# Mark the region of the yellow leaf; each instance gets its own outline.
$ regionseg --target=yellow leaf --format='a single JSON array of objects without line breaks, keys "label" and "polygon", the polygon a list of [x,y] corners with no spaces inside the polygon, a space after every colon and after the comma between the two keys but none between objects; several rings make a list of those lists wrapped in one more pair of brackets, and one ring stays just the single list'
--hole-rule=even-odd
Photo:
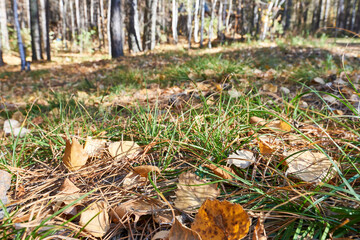
[{"label": "yellow leaf", "polygon": [[72,138],[72,144],[67,138],[66,143],[65,153],[63,157],[63,162],[66,167],[71,171],[75,171],[79,169],[86,164],[87,158],[88,160],[88,155],[85,151],[82,145],[78,142],[76,138]]},{"label": "yellow leaf", "polygon": [[273,92],[271,93],[276,93],[278,89],[277,86],[276,86],[272,84],[264,84],[262,88],[263,88],[264,91]]},{"label": "yellow leaf", "polygon": [[269,144],[259,139],[258,144],[260,152],[260,153],[264,155],[271,154],[275,151],[270,145],[269,147]]},{"label": "yellow leaf", "polygon": [[175,218],[175,222],[170,231],[169,236],[169,240],[200,240],[202,239],[199,234],[193,230],[187,227],[182,224]]},{"label": "yellow leaf", "polygon": [[141,147],[136,143],[132,141],[121,141],[117,142],[114,142],[109,145],[108,149],[110,153],[111,156],[118,160],[119,160],[124,157],[130,158],[134,158],[138,155],[141,150]]},{"label": "yellow leaf", "polygon": [[149,172],[155,172],[160,173],[160,169],[158,167],[149,165],[142,165],[144,166],[140,166],[134,167],[133,171],[143,177],[147,177]]},{"label": "yellow leaf", "polygon": [[212,200],[206,200],[204,204],[200,208],[191,227],[195,231],[200,234],[202,239],[221,240],[225,239],[230,240],[238,240],[244,238],[247,234],[249,230],[250,225],[250,221],[249,217],[247,213],[240,204],[235,204],[225,200],[224,201]]},{"label": "yellow leaf", "polygon": [[79,224],[79,225],[84,226],[85,226],[84,229],[88,232],[95,237],[103,237],[107,232],[110,228],[110,224],[109,215],[108,215],[105,202],[101,201],[103,202],[98,202],[94,203],[86,210],[82,212],[80,217]]},{"label": "yellow leaf", "polygon": [[287,123],[281,120],[279,126],[281,130],[289,132],[289,130],[290,132],[292,128],[290,127],[292,126]]},{"label": "yellow leaf", "polygon": [[188,172],[184,172],[179,177],[179,182],[177,186],[178,188],[176,192],[176,199],[174,203],[176,208],[186,211],[191,211],[201,206],[202,203],[208,198],[215,198],[219,195],[219,191],[217,188],[217,184],[209,184],[204,180],[199,179],[194,173]]},{"label": "yellow leaf", "polygon": [[283,155],[288,156],[286,163],[288,164],[288,168],[285,175],[293,174],[298,178],[302,179],[304,181],[317,183],[330,180],[335,174],[332,163],[330,161],[327,156],[320,152],[316,152],[307,150],[309,151],[304,151],[300,152],[296,151],[292,151]]}]

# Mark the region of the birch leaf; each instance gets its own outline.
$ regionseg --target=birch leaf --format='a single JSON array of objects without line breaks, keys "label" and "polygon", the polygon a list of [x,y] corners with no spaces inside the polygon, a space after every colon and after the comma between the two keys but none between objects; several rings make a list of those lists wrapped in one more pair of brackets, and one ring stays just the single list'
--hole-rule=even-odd
[{"label": "birch leaf", "polygon": [[66,167],[71,171],[75,171],[79,169],[86,164],[87,158],[88,160],[88,155],[85,151],[82,145],[78,142],[76,138],[72,138],[72,144],[67,138],[66,143],[65,153],[63,157],[63,162]]}]

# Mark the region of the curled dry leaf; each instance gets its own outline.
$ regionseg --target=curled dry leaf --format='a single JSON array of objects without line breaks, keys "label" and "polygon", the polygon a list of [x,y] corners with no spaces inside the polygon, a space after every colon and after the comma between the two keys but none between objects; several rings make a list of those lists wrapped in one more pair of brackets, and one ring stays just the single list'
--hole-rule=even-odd
[{"label": "curled dry leaf", "polygon": [[91,157],[93,157],[100,153],[101,151],[105,149],[106,140],[104,139],[92,139],[91,137],[87,137],[84,148],[85,152]]},{"label": "curled dry leaf", "polygon": [[263,135],[258,137],[258,143],[259,149],[261,154],[266,155],[271,154],[277,150],[281,145],[281,141],[275,136],[269,135]]},{"label": "curled dry leaf", "polygon": [[61,186],[59,190],[60,193],[67,194],[77,193],[81,191],[80,190],[78,187],[76,187],[74,183],[67,178],[66,178]]},{"label": "curled dry leaf", "polygon": [[257,125],[262,126],[266,125],[267,121],[264,119],[259,117],[253,116],[254,117],[250,117],[250,123],[253,124]]},{"label": "curled dry leaf", "polygon": [[200,234],[193,230],[185,226],[181,223],[175,218],[175,222],[171,229],[169,233],[169,240],[201,240]]},{"label": "curled dry leaf", "polygon": [[158,167],[150,165],[145,165],[141,166],[138,166],[133,168],[133,171],[143,177],[147,177],[149,172],[155,172],[160,173],[160,169]]},{"label": "curled dry leaf", "polygon": [[129,173],[124,177],[122,185],[126,190],[129,190],[133,188],[137,188],[141,186],[144,186],[148,181],[147,177],[143,177],[140,175],[132,171],[132,172]]},{"label": "curled dry leaf", "polygon": [[88,160],[88,155],[85,151],[82,145],[78,142],[76,138],[72,138],[72,144],[67,138],[66,140],[66,144],[65,153],[63,157],[63,162],[66,167],[71,171],[75,171],[79,169],[86,164],[87,158]]},{"label": "curled dry leaf", "polygon": [[267,236],[264,225],[264,213],[261,213],[259,217],[258,218],[257,224],[254,231],[252,240],[267,240]]},{"label": "curled dry leaf", "polygon": [[177,186],[178,188],[176,192],[176,199],[174,203],[176,208],[186,211],[191,211],[201,206],[202,203],[208,198],[213,199],[211,198],[215,198],[219,195],[219,191],[217,188],[217,184],[209,184],[204,180],[199,179],[194,173],[188,172],[184,172],[179,177],[179,182]]},{"label": "curled dry leaf", "polygon": [[249,217],[247,213],[240,204],[235,204],[225,200],[224,201],[212,200],[206,200],[204,204],[200,208],[191,227],[195,231],[200,234],[201,238],[203,239],[220,240],[224,239],[231,240],[238,240],[244,238],[247,234],[249,230],[250,225],[250,221]]},{"label": "curled dry leaf", "polygon": [[256,160],[255,156],[253,152],[248,150],[239,150],[234,153],[230,154],[228,158],[227,159],[227,164],[231,166],[231,165],[235,165],[236,167],[243,168],[248,168],[251,164],[255,162]]},{"label": "curled dry leaf", "polygon": [[164,204],[162,201],[154,199],[150,199],[142,200],[144,199],[141,199],[137,200],[131,200],[121,204],[111,211],[110,215],[113,222],[118,222],[126,216],[128,215],[132,215],[136,216],[134,221],[137,222],[141,216],[146,215],[154,214],[158,212],[163,208]]},{"label": "curled dry leaf", "polygon": [[101,201],[102,202],[96,202],[90,205],[90,207],[81,213],[80,217],[79,224],[84,227],[85,230],[95,237],[103,237],[107,232],[110,228],[110,224],[109,215],[108,215],[105,202]]},{"label": "curled dry leaf", "polygon": [[124,157],[131,158],[135,158],[141,151],[141,147],[136,143],[132,141],[121,141],[117,142],[114,142],[109,145],[108,149],[111,156],[118,160],[122,159]]},{"label": "curled dry leaf", "polygon": [[225,166],[217,166],[213,164],[204,164],[203,166],[208,168],[214,172],[214,174],[224,179],[231,180],[233,179],[232,175],[229,173],[236,175],[234,171],[229,167]]},{"label": "curled dry leaf", "polygon": [[285,175],[293,174],[298,178],[304,181],[317,183],[330,180],[335,174],[332,163],[330,161],[327,156],[320,152],[316,152],[307,150],[309,151],[301,151],[303,152],[294,151],[288,152],[284,155],[288,157],[286,161],[288,168]]}]

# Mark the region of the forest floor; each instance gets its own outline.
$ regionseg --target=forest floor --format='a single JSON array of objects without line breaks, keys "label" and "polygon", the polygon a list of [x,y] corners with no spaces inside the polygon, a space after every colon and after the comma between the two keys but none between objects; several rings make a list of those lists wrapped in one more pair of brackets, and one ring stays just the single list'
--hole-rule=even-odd
[{"label": "forest floor", "polygon": [[[0,212],[0,236],[9,239],[85,238],[94,239],[101,236],[105,239],[165,239],[176,236],[180,239],[212,239],[216,235],[221,239],[296,239],[360,238],[360,232],[360,112],[360,46],[358,42],[329,41],[295,38],[270,42],[234,43],[209,49],[186,49],[185,45],[163,45],[153,51],[113,60],[102,54],[82,54],[58,53],[51,62],[32,63],[30,72],[20,72],[16,55],[4,57],[8,64],[0,69],[0,128],[0,168],[11,174],[12,180],[6,195],[5,173],[0,171],[0,200],[7,202]],[[204,201],[207,197],[224,201],[220,205],[215,201]]]}]

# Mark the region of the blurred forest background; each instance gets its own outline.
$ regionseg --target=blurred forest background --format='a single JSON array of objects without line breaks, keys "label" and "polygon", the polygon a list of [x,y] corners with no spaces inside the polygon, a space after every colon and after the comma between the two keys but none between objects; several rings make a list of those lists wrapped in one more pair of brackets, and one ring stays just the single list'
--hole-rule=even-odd
[{"label": "blurred forest background", "polygon": [[[5,64],[2,55],[18,51],[22,60],[22,69],[25,69],[26,59],[34,61],[46,59],[50,60],[52,55],[60,51],[78,53],[109,52],[112,57],[124,56],[124,52],[135,53],[154,49],[156,45],[166,43],[176,44],[180,40],[187,40],[189,48],[197,46],[211,48],[213,40],[221,44],[230,41],[249,41],[255,39],[264,40],[268,38],[272,40],[284,36],[295,35],[340,37],[345,35],[353,36],[360,32],[360,0],[316,0],[312,1],[284,0],[259,1],[255,0],[148,0],[144,1],[130,0],[2,0],[0,5],[1,39],[1,47],[0,64]],[[19,52],[20,48],[26,50]]]}]

